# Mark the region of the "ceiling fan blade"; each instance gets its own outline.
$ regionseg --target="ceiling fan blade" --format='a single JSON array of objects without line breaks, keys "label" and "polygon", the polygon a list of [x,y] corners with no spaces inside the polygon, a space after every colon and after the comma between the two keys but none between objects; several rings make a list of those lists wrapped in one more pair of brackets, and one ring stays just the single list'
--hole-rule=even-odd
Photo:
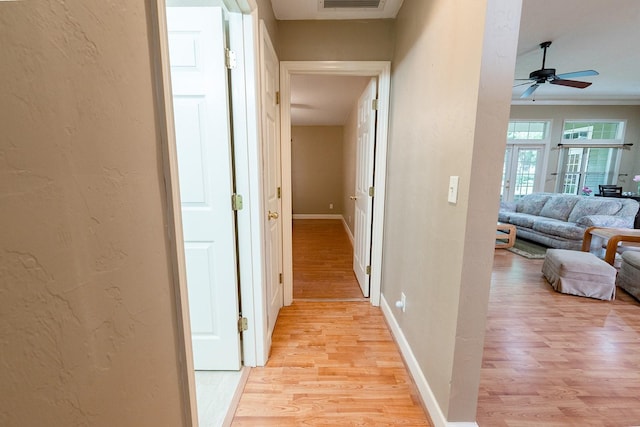
[{"label": "ceiling fan blade", "polygon": [[531,84],[532,81],[530,80],[524,83],[517,84],[513,86],[514,88],[517,87],[525,85],[527,85]]},{"label": "ceiling fan blade", "polygon": [[584,70],[582,71],[571,72],[567,73],[557,74],[556,77],[560,79],[563,79],[579,77],[596,76],[600,74],[597,71],[593,70]]},{"label": "ceiling fan blade", "polygon": [[540,85],[537,83],[536,83],[532,85],[519,97],[522,98],[526,98],[533,94],[535,91]]},{"label": "ceiling fan blade", "polygon": [[591,85],[593,83],[589,82],[577,81],[573,80],[559,79],[554,79],[549,81],[549,83],[557,85],[567,86],[577,88],[583,89]]}]

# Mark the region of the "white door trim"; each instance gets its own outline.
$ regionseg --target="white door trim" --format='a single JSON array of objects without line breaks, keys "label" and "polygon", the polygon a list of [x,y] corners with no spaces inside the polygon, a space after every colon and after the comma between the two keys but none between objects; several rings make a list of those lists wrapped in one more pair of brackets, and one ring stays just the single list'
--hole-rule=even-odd
[{"label": "white door trim", "polygon": [[266,324],[266,314],[261,284],[265,281],[264,276],[262,234],[262,205],[261,178],[262,174],[259,145],[258,93],[257,48],[254,43],[257,38],[257,11],[250,14],[230,13],[230,46],[239,59],[235,68],[231,70],[232,116],[234,120],[234,150],[236,174],[236,191],[243,196],[244,207],[237,214],[238,238],[238,254],[242,316],[247,318],[248,328],[242,335],[243,361],[244,366],[263,366],[267,360],[269,350],[265,348],[266,336],[266,328],[257,327]]},{"label": "white door trim", "polygon": [[375,192],[373,204],[373,221],[370,290],[370,300],[372,305],[376,306],[380,305],[382,252],[387,155],[387,143],[390,93],[390,61],[281,61],[280,66],[281,118],[282,184],[283,257],[284,281],[284,305],[290,305],[293,300],[293,277],[292,232],[291,226],[292,220],[291,152],[291,74],[329,75],[343,75],[377,77],[379,86],[378,121],[376,133],[375,170],[374,182]]},{"label": "white door trim", "polygon": [[[180,362],[181,391],[185,405],[184,425],[198,427],[195,378],[186,282],[186,266],[182,228],[181,208],[178,181],[178,168],[172,96],[166,11],[166,0],[158,0],[151,10],[152,46],[150,52],[152,61],[154,85],[157,89],[157,117],[162,156],[165,188],[168,242],[170,246],[168,255],[172,270],[176,318],[176,352]],[[239,263],[247,259],[252,262],[242,264],[240,272],[242,306],[243,314],[249,315],[249,330],[243,337],[244,364],[248,366],[263,366],[267,360],[269,350],[265,348],[266,318],[262,288],[264,270],[261,250],[262,232],[260,228],[261,209],[249,209],[251,205],[261,207],[261,194],[260,189],[261,176],[258,147],[257,90],[259,84],[255,70],[257,62],[257,40],[258,17],[256,0],[227,0],[236,3],[239,10],[244,14],[242,31],[245,43],[244,50],[236,53],[243,56],[245,61],[245,102],[243,106],[246,116],[246,137],[242,142],[247,144],[244,158],[247,162],[243,171],[237,169],[237,175],[246,174],[242,185],[249,197],[245,197],[245,218],[238,218],[240,258]]]},{"label": "white door trim", "polygon": [[165,0],[159,0],[155,12],[157,18],[150,23],[155,26],[156,34],[153,35],[155,43],[152,58],[154,70],[154,83],[158,90],[158,128],[162,142],[163,167],[166,196],[167,230],[170,252],[175,297],[176,303],[175,307],[177,323],[176,328],[177,336],[176,351],[182,363],[181,383],[184,400],[189,406],[184,415],[187,425],[198,426],[195,380],[188,301],[188,295],[186,277],[186,266],[179,187],[177,149],[174,119],[169,54],[168,33]]}]

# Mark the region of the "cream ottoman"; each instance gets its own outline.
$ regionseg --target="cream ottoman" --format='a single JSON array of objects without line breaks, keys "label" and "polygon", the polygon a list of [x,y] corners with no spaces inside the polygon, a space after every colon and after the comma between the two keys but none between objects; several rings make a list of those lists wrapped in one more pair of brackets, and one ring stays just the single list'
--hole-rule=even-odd
[{"label": "cream ottoman", "polygon": [[548,249],[542,268],[542,272],[544,276],[555,290],[562,293],[605,300],[611,300],[615,298],[616,283],[616,269],[590,252],[585,252],[560,249]]},{"label": "cream ottoman", "polygon": [[617,285],[639,300],[640,300],[640,252],[634,251],[624,251],[621,256],[622,257],[622,261],[617,279]]}]

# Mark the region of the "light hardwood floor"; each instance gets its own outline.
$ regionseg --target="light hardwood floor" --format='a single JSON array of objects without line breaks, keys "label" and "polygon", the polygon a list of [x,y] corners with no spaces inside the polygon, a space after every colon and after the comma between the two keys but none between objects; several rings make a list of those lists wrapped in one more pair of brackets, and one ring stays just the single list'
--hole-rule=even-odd
[{"label": "light hardwood floor", "polygon": [[366,302],[326,302],[294,301],[293,305],[282,309],[274,332],[271,357],[265,367],[252,369],[234,417],[232,426],[389,426],[393,425],[422,426],[430,425],[396,346],[386,326],[380,310]]},{"label": "light hardwood floor", "polygon": [[[267,366],[260,368],[252,368],[233,420],[232,426],[383,426],[388,425],[427,426],[431,425],[379,308],[371,306],[368,300],[358,301],[327,301],[362,297],[351,267],[352,259],[351,245],[341,222],[333,220],[295,220],[293,237],[294,253],[294,304],[281,310],[273,336],[272,351]],[[321,299],[326,301],[311,301],[303,299]]]},{"label": "light hardwood floor", "polygon": [[[640,304],[620,289],[615,301],[607,302],[561,294],[553,291],[540,273],[543,260],[529,260],[504,250],[496,250],[495,254],[476,422],[482,427],[579,426],[623,427],[640,426]],[[429,425],[379,310],[370,306],[368,302],[317,302],[296,300],[292,306],[283,308],[274,333],[271,358],[266,368],[253,368],[233,422],[233,426],[367,425]],[[323,262],[315,255],[310,258],[310,277],[322,278]],[[296,222],[293,240],[301,229]],[[323,235],[316,228],[312,234]]]},{"label": "light hardwood floor", "polygon": [[496,250],[485,340],[477,418],[479,426],[512,426],[516,427],[539,426],[589,426],[624,427],[640,425],[640,304],[619,288],[615,301],[610,302],[562,294],[553,291],[540,272],[543,260],[529,260],[504,250]]},{"label": "light hardwood floor", "polygon": [[308,220],[296,219],[293,223],[293,299],[364,299],[353,270],[353,248],[341,220]]}]

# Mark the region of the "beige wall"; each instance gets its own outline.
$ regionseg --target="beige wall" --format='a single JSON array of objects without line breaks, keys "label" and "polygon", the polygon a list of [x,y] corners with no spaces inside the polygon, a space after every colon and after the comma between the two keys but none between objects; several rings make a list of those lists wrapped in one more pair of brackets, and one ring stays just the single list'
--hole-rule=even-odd
[{"label": "beige wall", "polygon": [[[342,180],[343,154],[342,142],[343,126],[292,126],[292,134],[291,153],[292,159],[292,204],[293,214],[342,214],[343,198]],[[329,204],[333,204],[333,209],[329,209]]]},{"label": "beige wall", "polygon": [[[468,2],[405,0],[397,20],[396,44],[392,67],[392,89],[384,240],[382,291],[385,299],[392,304],[404,292],[407,298],[406,314],[393,307],[393,312],[447,420],[453,422],[474,421],[475,416],[493,252],[495,227],[499,196],[498,191],[503,158],[519,23],[520,2],[508,0],[489,0]],[[458,204],[447,203],[449,176],[460,176]],[[485,27],[485,14],[492,19]]]},{"label": "beige wall", "polygon": [[181,393],[177,326],[167,230],[165,191],[162,176],[161,141],[157,132],[147,16],[153,2],[130,2],[123,8],[104,1],[70,0],[63,2],[17,2],[0,4],[0,123],[0,225],[0,345],[2,398],[0,402],[0,426],[148,426],[190,426],[185,417],[187,404]]},{"label": "beige wall", "polygon": [[278,21],[278,39],[280,60],[285,61],[326,60],[346,60],[353,61],[392,60],[394,44],[394,20],[333,20],[331,21]]},{"label": "beige wall", "polygon": [[278,21],[276,20],[270,0],[256,0],[258,8],[258,18],[264,21],[266,27],[275,50],[279,54],[279,45],[278,41],[279,37],[278,30]]},{"label": "beige wall", "polygon": [[355,194],[356,157],[357,137],[357,121],[358,105],[355,103],[343,128],[343,204],[344,208],[343,216],[352,235],[354,232],[354,224],[355,202],[348,197]]},{"label": "beige wall", "polygon": [[634,144],[631,149],[623,151],[620,168],[618,184],[623,186],[623,191],[637,191],[637,184],[632,180],[633,176],[640,174],[640,106],[546,106],[542,105],[530,106],[519,105],[511,107],[511,119],[529,119],[552,120],[552,127],[550,137],[550,149],[548,153],[548,165],[545,178],[544,191],[556,192],[556,176],[551,174],[557,173],[560,150],[557,149],[557,144],[561,142],[563,124],[565,120],[577,119],[582,120],[605,120],[609,119],[626,121],[625,142]]}]

